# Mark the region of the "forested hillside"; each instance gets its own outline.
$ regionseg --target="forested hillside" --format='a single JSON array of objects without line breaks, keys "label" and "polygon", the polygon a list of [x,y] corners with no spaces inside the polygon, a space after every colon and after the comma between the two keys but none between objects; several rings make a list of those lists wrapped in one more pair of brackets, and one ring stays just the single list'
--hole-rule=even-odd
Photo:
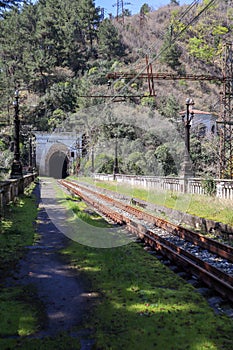
[{"label": "forested hillside", "polygon": [[[25,165],[28,160],[28,131],[52,131],[57,130],[84,132],[87,138],[86,156],[82,161],[82,172],[88,174],[91,170],[91,153],[95,153],[95,170],[112,173],[115,149],[117,143],[119,158],[119,171],[123,173],[153,175],[175,175],[179,173],[183,155],[183,139],[184,129],[180,112],[186,108],[185,102],[188,97],[195,99],[195,108],[218,114],[220,110],[220,93],[223,87],[219,80],[206,81],[200,80],[192,81],[184,79],[172,80],[153,80],[155,96],[149,96],[148,79],[140,79],[137,73],[147,73],[146,58],[150,64],[151,72],[168,73],[183,76],[190,74],[221,76],[224,59],[225,44],[232,39],[233,17],[232,0],[210,0],[196,1],[194,6],[179,6],[179,1],[170,1],[170,4],[155,11],[146,3],[142,6],[140,13],[132,16],[128,10],[119,18],[102,18],[101,11],[92,0],[40,0],[35,3],[16,1],[1,1],[0,36],[0,120],[1,126],[0,155],[0,169],[8,171],[12,160],[12,140],[14,111],[13,104],[15,88],[20,90],[21,148],[22,159]],[[193,129],[191,135],[191,149],[196,175],[210,174],[216,176],[218,157],[218,135],[202,135],[199,129]],[[113,72],[132,73],[130,78],[109,79],[108,74]]]}]

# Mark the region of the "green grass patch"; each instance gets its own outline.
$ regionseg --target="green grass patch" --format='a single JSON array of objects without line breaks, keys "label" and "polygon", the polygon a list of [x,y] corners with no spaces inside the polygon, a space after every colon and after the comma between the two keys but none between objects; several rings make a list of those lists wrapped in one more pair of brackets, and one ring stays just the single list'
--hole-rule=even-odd
[{"label": "green grass patch", "polygon": [[[83,202],[77,202],[69,201],[69,198],[66,198],[66,202],[68,205],[69,209],[70,209],[75,213],[77,217],[86,223],[93,226],[102,228],[109,227],[111,226],[99,215],[91,209],[88,206],[88,205]],[[65,204],[64,200],[62,204]]]},{"label": "green grass patch", "polygon": [[35,232],[35,223],[37,215],[37,207],[35,202],[35,198],[32,194],[33,189],[34,185],[32,185],[26,190],[24,195],[18,198],[15,204],[11,204],[6,208],[4,218],[0,222],[0,270],[3,275],[5,270],[7,271],[11,268],[13,268],[15,264],[23,255],[25,251],[24,248],[25,246],[30,245],[34,242]]},{"label": "green grass patch", "polygon": [[66,349],[73,350],[77,350],[81,349],[80,341],[78,339],[70,337],[67,333],[62,333],[55,337],[45,337],[41,339],[33,339],[22,337],[19,339],[0,339],[0,346],[1,350],[13,350],[17,349],[26,350],[68,350]]},{"label": "green grass patch", "polygon": [[98,249],[84,246],[72,241],[67,248],[62,250],[62,254],[66,256],[72,266],[85,275],[90,281],[92,285],[92,290],[98,297],[95,306],[87,319],[87,328],[92,328],[95,334],[96,344],[96,349],[132,349],[181,350],[185,349],[194,350],[206,349],[211,350],[232,350],[233,344],[231,335],[233,330],[233,321],[222,315],[215,315],[203,297],[194,291],[193,287],[186,283],[153,257],[144,251],[141,246],[134,243],[129,245],[110,249]]},{"label": "green grass patch", "polygon": [[189,214],[220,222],[233,226],[233,205],[232,201],[224,200],[214,197],[203,195],[194,195],[168,191],[166,192],[133,187],[125,184],[120,184],[116,182],[95,181],[91,178],[79,178],[71,177],[74,179],[96,185],[96,186],[121,193],[126,195],[153,203],[159,205],[188,213]]},{"label": "green grass patch", "polygon": [[0,321],[0,338],[19,335],[20,336],[27,336],[32,334],[36,332],[38,328],[38,322],[39,316],[35,304],[34,295],[32,292],[31,288],[25,287],[13,287],[9,288],[2,288],[0,295],[0,312],[1,316]]},{"label": "green grass patch", "polygon": [[56,194],[59,199],[59,203],[63,205],[69,209],[73,211],[73,212],[76,216],[78,218],[89,225],[101,228],[105,228],[112,227],[112,225],[108,223],[107,222],[104,218],[97,213],[78,197],[79,196],[69,195],[65,194],[60,188],[56,187],[55,190],[56,190]]},{"label": "green grass patch", "polygon": [[[37,208],[34,195],[31,195],[35,185],[33,184],[25,190],[25,195],[19,197],[16,202],[11,204],[6,208],[4,217],[0,223],[0,262],[1,280],[4,281],[4,278],[12,273],[19,259],[23,257],[26,245],[30,245],[34,242],[35,228],[35,222],[37,214]],[[39,326],[39,321],[41,312],[39,311],[35,301],[35,294],[30,286],[20,286],[16,285],[13,287],[2,287],[0,291],[0,338],[0,348],[4,350],[4,344],[8,344],[9,338],[18,336],[22,337],[30,335],[36,332]]]}]

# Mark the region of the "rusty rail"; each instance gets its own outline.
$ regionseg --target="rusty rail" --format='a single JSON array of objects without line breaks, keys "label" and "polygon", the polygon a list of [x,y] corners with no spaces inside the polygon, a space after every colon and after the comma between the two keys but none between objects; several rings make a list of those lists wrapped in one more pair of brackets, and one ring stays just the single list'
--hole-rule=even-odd
[{"label": "rusty rail", "polygon": [[120,224],[126,224],[129,231],[137,235],[147,243],[154,249],[161,251],[161,253],[194,274],[199,276],[208,286],[215,289],[223,296],[233,301],[233,277],[227,274],[197,257],[156,234],[154,231],[147,229],[145,225],[135,222],[123,214],[116,213],[114,210],[102,204],[101,205],[82,192],[84,191],[96,196],[116,207],[135,216],[140,220],[144,220],[171,233],[202,247],[228,260],[233,261],[233,248],[218,242],[178,225],[176,225],[165,220],[154,216],[130,205],[122,203],[121,201],[111,198],[104,194],[95,191],[79,184],[65,180],[61,180],[60,183],[74,193],[86,201],[105,215],[114,221]]}]

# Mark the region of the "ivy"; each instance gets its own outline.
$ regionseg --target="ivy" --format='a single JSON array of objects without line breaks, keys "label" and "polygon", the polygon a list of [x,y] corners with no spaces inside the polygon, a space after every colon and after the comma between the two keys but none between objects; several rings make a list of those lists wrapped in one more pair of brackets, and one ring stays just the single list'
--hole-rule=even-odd
[{"label": "ivy", "polygon": [[205,194],[212,196],[215,195],[216,191],[216,184],[215,180],[211,177],[207,177],[203,180],[202,181],[202,186],[204,190]]}]

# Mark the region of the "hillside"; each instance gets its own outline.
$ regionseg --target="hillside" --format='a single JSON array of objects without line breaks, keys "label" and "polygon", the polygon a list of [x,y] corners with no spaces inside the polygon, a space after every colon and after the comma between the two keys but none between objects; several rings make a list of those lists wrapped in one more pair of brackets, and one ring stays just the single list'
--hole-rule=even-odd
[{"label": "hillside", "polygon": [[[188,6],[174,6],[170,5],[163,7],[156,11],[147,13],[142,20],[140,14],[130,17],[125,17],[124,24],[118,22],[116,25],[122,37],[123,42],[128,48],[128,57],[131,61],[123,70],[129,71],[134,69],[138,72],[142,71],[146,72],[146,63],[145,56],[148,55],[150,63],[152,61],[153,72],[176,73],[182,75],[207,75],[221,76],[224,64],[224,44],[230,41],[232,37],[232,31],[233,19],[232,10],[229,2],[219,1],[215,1],[213,5],[201,15],[199,15],[204,6],[196,6],[186,13]],[[185,105],[185,101],[187,97],[191,97],[195,100],[197,108],[218,113],[220,109],[219,99],[219,95],[224,87],[218,82],[198,81],[192,81],[181,79],[177,81],[172,80],[164,82],[155,80],[156,101],[159,105],[167,96],[171,95],[175,96],[180,106]],[[177,51],[179,63],[174,67],[168,64],[171,60],[172,53],[169,47],[165,50],[166,44],[169,46],[169,41],[174,40],[175,49],[174,52],[174,62],[176,58],[175,52]],[[196,21],[191,25],[188,24],[197,17]],[[182,35],[178,33],[185,28],[187,26]]]},{"label": "hillside", "polygon": [[[184,130],[179,112],[185,108],[186,98],[194,98],[196,109],[219,115],[221,109],[220,94],[224,85],[218,80],[186,80],[184,76],[221,76],[224,63],[225,43],[232,39],[233,18],[232,1],[209,0],[195,1],[196,5],[183,6],[169,5],[162,7],[155,12],[145,5],[139,14],[132,16],[127,13],[124,18],[103,19],[94,2],[85,0],[71,1],[65,5],[62,0],[41,0],[33,4],[29,3],[18,9],[14,7],[3,13],[0,22],[0,43],[1,47],[0,60],[1,97],[0,103],[1,139],[0,147],[2,152],[0,163],[0,167],[8,172],[13,154],[9,150],[12,140],[12,130],[14,110],[12,106],[14,91],[17,87],[20,91],[21,146],[24,164],[28,163],[28,133],[29,129],[50,132],[57,128],[81,131],[87,136],[88,144],[86,151],[87,157],[82,160],[83,172],[89,174],[91,167],[90,161],[91,149],[95,148],[97,171],[112,172],[114,159],[114,146],[118,138],[119,163],[120,171],[124,173],[141,174],[179,174],[183,153],[183,142]],[[191,154],[195,169],[196,175],[210,174],[216,177],[218,158],[218,140],[210,135],[202,138],[193,128],[191,138]],[[146,56],[150,64],[149,69],[151,73],[174,74],[183,78],[173,80],[153,80],[155,96],[149,96],[148,81],[145,76],[142,80],[139,75],[147,73]],[[108,79],[108,73],[131,73],[131,78]],[[175,145],[170,144],[171,139],[175,140]]]}]

